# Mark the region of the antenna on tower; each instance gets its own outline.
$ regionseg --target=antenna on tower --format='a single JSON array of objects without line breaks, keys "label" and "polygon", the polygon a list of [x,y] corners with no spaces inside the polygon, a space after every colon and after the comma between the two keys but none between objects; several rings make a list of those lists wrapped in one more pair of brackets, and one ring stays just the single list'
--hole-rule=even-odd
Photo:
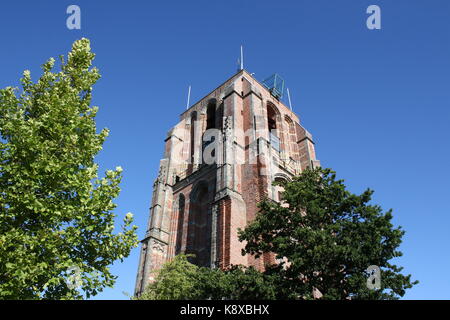
[{"label": "antenna on tower", "polygon": [[190,100],[191,87],[190,84],[188,90],[188,94],[187,101],[186,110],[189,108]]},{"label": "antenna on tower", "polygon": [[287,88],[287,92],[289,104],[289,106],[292,112],[292,106],[290,94],[289,88]]},{"label": "antenna on tower", "polygon": [[243,70],[244,69],[243,50],[243,46],[242,44],[240,48],[241,52],[240,65],[240,70]]}]

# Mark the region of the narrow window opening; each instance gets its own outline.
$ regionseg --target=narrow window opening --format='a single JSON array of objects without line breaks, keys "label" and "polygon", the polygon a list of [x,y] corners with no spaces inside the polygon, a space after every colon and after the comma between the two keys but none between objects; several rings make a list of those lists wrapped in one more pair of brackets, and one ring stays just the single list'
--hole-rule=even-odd
[{"label": "narrow window opening", "polygon": [[208,104],[207,111],[207,124],[206,129],[216,128],[216,104],[215,102],[211,102]]}]

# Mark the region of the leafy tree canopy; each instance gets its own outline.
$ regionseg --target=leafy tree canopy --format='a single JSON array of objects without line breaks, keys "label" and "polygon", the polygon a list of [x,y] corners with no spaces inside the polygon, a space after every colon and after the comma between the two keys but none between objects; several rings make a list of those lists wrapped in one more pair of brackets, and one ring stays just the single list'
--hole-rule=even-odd
[{"label": "leafy tree canopy", "polygon": [[[266,273],[278,275],[280,281],[288,294],[285,298],[313,299],[313,289],[319,290],[323,299],[397,299],[404,295],[406,289],[412,287],[417,281],[411,282],[411,275],[401,275],[402,268],[392,264],[391,260],[403,254],[398,250],[404,231],[399,227],[395,229],[391,222],[392,210],[384,212],[380,206],[369,204],[373,191],[368,189],[360,195],[351,194],[346,188],[342,180],[337,180],[335,173],[331,169],[316,168],[304,172],[290,181],[274,182],[284,188],[281,203],[266,199],[259,204],[260,211],[255,220],[240,232],[240,241],[247,241],[243,253],[259,256],[263,253],[274,252],[281,263],[267,268]],[[370,275],[366,270],[371,264],[381,268],[381,289],[369,289],[366,282]]]},{"label": "leafy tree canopy", "polygon": [[43,74],[36,82],[32,81],[30,71],[25,71],[21,80],[22,90],[10,87],[0,90],[0,299],[61,299],[82,298],[82,291],[88,297],[115,283],[115,278],[107,266],[129,255],[131,248],[137,245],[136,227],[132,225],[132,213],[125,215],[121,233],[113,234],[115,216],[113,212],[116,206],[112,201],[118,196],[122,169],[108,170],[103,178],[98,177],[98,166],[94,161],[95,155],[101,150],[108,133],[107,128],[97,133],[95,119],[98,108],[91,106],[92,87],[100,77],[99,70],[90,67],[95,55],[91,52],[89,40],[82,39],[75,42],[67,58],[60,56],[60,71],[54,72],[55,59],[51,58],[42,66]]},{"label": "leafy tree canopy", "polygon": [[170,261],[166,262],[160,270],[155,270],[154,276],[154,280],[148,284],[143,294],[135,299],[142,300],[184,300],[207,299],[217,300],[226,299],[239,299],[243,300],[252,299],[271,299],[275,298],[276,286],[271,278],[258,271],[253,268],[247,268],[240,266],[234,266],[228,270],[214,269],[199,267],[189,262],[190,255],[185,255],[181,254],[176,256]]}]

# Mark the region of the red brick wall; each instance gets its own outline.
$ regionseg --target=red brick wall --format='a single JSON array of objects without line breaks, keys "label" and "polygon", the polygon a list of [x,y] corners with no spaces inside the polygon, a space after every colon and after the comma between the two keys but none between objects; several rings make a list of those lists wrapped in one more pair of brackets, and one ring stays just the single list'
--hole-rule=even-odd
[{"label": "red brick wall", "polygon": [[218,220],[218,248],[219,248],[218,252],[219,268],[226,268],[230,266],[230,231],[231,209],[231,201],[228,197],[223,199],[219,201]]}]

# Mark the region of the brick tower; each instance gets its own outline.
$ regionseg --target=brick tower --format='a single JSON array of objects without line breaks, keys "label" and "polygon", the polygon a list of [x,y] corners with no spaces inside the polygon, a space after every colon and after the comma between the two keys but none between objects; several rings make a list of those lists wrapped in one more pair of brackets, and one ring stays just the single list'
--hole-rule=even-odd
[{"label": "brick tower", "polygon": [[150,217],[145,237],[142,241],[135,293],[140,295],[148,282],[152,280],[153,270],[160,268],[163,263],[180,253],[195,253],[192,262],[201,266],[225,268],[233,264],[251,265],[261,270],[266,263],[275,263],[275,256],[268,254],[256,259],[252,256],[241,256],[241,250],[245,245],[238,240],[237,228],[244,228],[256,215],[258,202],[266,196],[278,202],[281,188],[273,186],[272,182],[278,179],[288,180],[306,168],[321,165],[315,156],[314,145],[311,134],[302,127],[297,116],[279,100],[280,96],[279,78],[275,75],[270,82],[261,83],[245,70],[240,70],[224,83],[181,114],[179,123],[169,131],[166,139],[164,156],[160,163],[159,174],[154,183]]}]

